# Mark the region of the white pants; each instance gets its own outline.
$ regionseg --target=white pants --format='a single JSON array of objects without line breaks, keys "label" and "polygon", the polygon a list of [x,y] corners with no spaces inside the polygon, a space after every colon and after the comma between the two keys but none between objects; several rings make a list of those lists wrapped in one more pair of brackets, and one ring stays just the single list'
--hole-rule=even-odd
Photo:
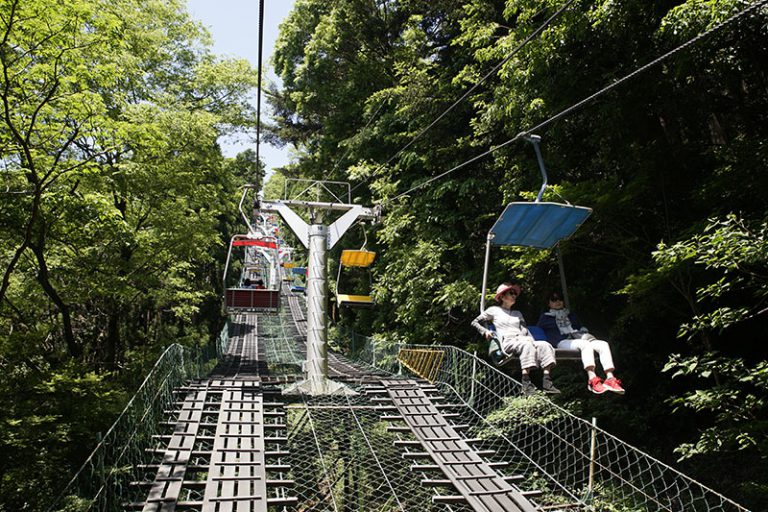
[{"label": "white pants", "polygon": [[555,364],[555,351],[552,345],[546,341],[536,340],[529,336],[517,336],[513,337],[505,337],[502,341],[502,350],[507,354],[514,354],[519,356],[521,367],[523,369],[535,367],[540,367],[545,368]]},{"label": "white pants", "polygon": [[598,353],[601,364],[605,370],[614,370],[614,365],[611,350],[609,344],[605,341],[592,338],[588,335],[590,339],[580,338],[582,339],[564,339],[558,343],[558,348],[571,349],[576,349],[580,351],[582,361],[584,368],[595,367],[595,361],[594,352]]}]

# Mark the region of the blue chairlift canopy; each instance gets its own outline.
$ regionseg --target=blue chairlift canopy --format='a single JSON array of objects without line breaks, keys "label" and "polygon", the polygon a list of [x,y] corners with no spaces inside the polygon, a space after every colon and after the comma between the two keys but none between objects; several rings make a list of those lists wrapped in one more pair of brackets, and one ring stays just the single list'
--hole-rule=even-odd
[{"label": "blue chairlift canopy", "polygon": [[570,237],[588,217],[592,212],[591,208],[547,202],[513,202],[508,205],[490,230],[494,236],[491,242],[495,246],[511,245],[531,247],[545,249],[553,247],[557,243]]}]

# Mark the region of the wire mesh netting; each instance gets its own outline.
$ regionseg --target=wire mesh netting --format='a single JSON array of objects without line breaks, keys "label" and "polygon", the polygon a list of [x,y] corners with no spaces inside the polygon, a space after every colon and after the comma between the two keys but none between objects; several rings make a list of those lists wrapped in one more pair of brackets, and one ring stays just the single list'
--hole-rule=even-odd
[{"label": "wire mesh netting", "polygon": [[193,350],[174,344],[168,347],[160,357],[141,385],[107,433],[102,437],[89,457],[47,510],[96,510],[100,511],[121,510],[131,482],[143,479],[142,468],[150,457],[146,449],[155,443],[154,436],[159,434],[165,411],[174,400],[173,390],[188,379],[198,377],[209,370],[214,359],[221,356],[229,340],[225,329],[215,343],[202,350]]},{"label": "wire mesh netting", "polygon": [[[293,491],[300,499],[298,510],[347,511],[445,510],[445,506],[432,504],[433,490],[420,484],[418,476],[409,469],[413,463],[403,457],[403,451],[394,444],[397,440],[412,439],[405,434],[388,431],[388,424],[380,419],[381,413],[366,395],[348,396],[305,397],[287,407],[289,427],[288,461],[292,469],[290,474],[296,483]],[[452,510],[472,510],[467,507],[455,506]]]},{"label": "wire mesh netting", "polygon": [[290,287],[284,284],[280,311],[275,315],[261,315],[259,325],[259,343],[263,345],[269,375],[298,376],[302,374],[302,365],[306,356],[305,340],[306,336],[306,321],[305,317],[306,305],[306,300],[303,294],[290,292]]},{"label": "wire mesh netting", "polygon": [[263,345],[264,349],[263,353],[269,368],[269,373],[273,375],[296,375],[301,373],[301,366],[305,357],[299,346],[299,336],[290,320],[291,313],[283,307],[277,315],[261,315],[258,324],[258,331],[259,343]]},{"label": "wire mesh netting", "polygon": [[[741,506],[564,409],[540,394],[524,396],[520,383],[465,351],[449,346],[404,346],[401,358],[404,366],[420,369],[435,380],[435,384],[445,393],[466,406],[464,417],[472,426],[473,435],[483,439],[486,447],[497,452],[493,458],[509,462],[523,474],[541,477],[539,484],[547,491],[564,491],[572,497],[578,497],[596,510],[733,511],[745,511]],[[424,367],[424,354],[442,350],[443,358],[431,357],[434,367]]]},{"label": "wire mesh netting", "polygon": [[[263,452],[270,459],[269,490],[267,508],[247,508],[251,510],[347,511],[472,510],[471,500],[462,497],[409,423],[387,393],[388,386],[408,378],[396,374],[410,371],[429,380],[414,385],[429,391],[430,402],[454,437],[470,444],[487,469],[522,493],[536,510],[554,512],[585,510],[612,512],[669,511],[745,511],[740,506],[554,404],[543,395],[523,396],[518,382],[470,354],[452,346],[396,346],[357,335],[348,357],[331,351],[328,359],[329,373],[345,381],[355,395],[300,395],[294,386],[290,394],[264,396],[263,403],[273,409],[261,419],[279,447]],[[180,416],[192,405],[201,409],[189,460],[184,462],[183,488],[176,496],[177,511],[201,511],[215,440],[216,410],[231,410],[221,401],[227,391],[210,392],[211,378],[230,378],[228,386],[259,385],[266,394],[265,382],[279,383],[286,392],[291,382],[302,378],[301,364],[307,351],[300,298],[288,295],[294,307],[282,307],[278,313],[246,313],[234,315],[217,342],[218,364],[205,380],[191,381],[211,358],[172,346],[160,360],[117,423],[110,430],[52,510],[120,510],[126,507],[146,510],[148,489],[158,485],[158,469],[168,454],[167,439],[179,435]],[[193,398],[203,388],[207,389],[204,400]]]},{"label": "wire mesh netting", "polygon": [[[474,509],[468,504],[457,500],[449,504],[439,501],[459,498],[446,477],[424,452],[420,442],[411,430],[386,413],[387,409],[373,398],[363,393],[353,396],[298,397],[288,408],[289,437],[287,462],[291,465],[291,478],[296,481],[293,492],[299,499],[299,510],[368,511],[423,510],[461,511]],[[475,439],[473,443],[499,477],[516,482],[516,487],[528,495],[540,510],[564,511],[585,509],[585,505],[542,471],[522,475],[521,469],[526,470],[529,466],[514,460],[507,451],[495,453],[496,446],[484,439]],[[441,399],[441,410],[455,428],[463,430],[473,414],[465,405]],[[465,430],[466,439],[471,439],[478,429]],[[360,393],[361,386],[352,386]]]},{"label": "wire mesh netting", "polygon": [[388,374],[400,374],[402,369],[398,357],[399,350],[402,344],[377,339],[373,337],[366,336],[350,331],[343,333],[343,338],[345,338],[345,345],[349,347],[348,357],[355,362]]}]

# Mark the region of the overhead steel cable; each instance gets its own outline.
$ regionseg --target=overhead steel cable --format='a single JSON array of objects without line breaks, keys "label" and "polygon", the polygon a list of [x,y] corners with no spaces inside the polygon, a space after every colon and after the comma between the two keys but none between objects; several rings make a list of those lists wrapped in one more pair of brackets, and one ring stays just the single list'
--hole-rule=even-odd
[{"label": "overhead steel cable", "polygon": [[762,0],[752,4],[698,35],[610,84],[534,126],[516,135],[512,138],[498,145],[492,147],[488,150],[450,169],[419,184],[400,194],[378,204],[383,206],[430,184],[498,150],[503,148],[524,137],[537,131],[562,118],[631,79],[664,61],[708,36],[748,14],[768,4],[768,0]]},{"label": "overhead steel cable", "polygon": [[[530,34],[519,44],[501,61],[489,71],[477,82],[427,126],[421,130],[418,134],[384,163],[374,170],[373,175],[391,162],[418,140],[429,130],[456,107],[465,100],[481,85],[505,64],[509,61],[546,28],[566,9],[576,0],[567,0],[558,10]],[[366,180],[352,188],[350,192],[352,192],[370,180]]]},{"label": "overhead steel cable", "polygon": [[[371,116],[367,123],[363,128],[359,130],[358,134],[362,133],[369,127],[383,107],[389,99],[390,95],[388,94],[386,98],[383,99],[376,110]],[[332,169],[334,172],[338,167],[343,159],[348,155],[352,148],[348,147],[344,154],[339,158]]]},{"label": "overhead steel cable", "polygon": [[257,63],[258,67],[257,72],[257,104],[256,137],[256,156],[257,176],[260,163],[261,121],[260,123],[261,106],[262,84],[262,67],[263,45],[264,17],[264,0],[260,0],[259,5],[258,32],[258,58]]}]

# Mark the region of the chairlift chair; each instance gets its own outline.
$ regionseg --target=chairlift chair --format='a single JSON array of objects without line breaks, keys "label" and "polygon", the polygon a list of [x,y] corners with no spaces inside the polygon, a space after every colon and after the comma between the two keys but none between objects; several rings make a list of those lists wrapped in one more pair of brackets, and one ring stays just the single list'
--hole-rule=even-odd
[{"label": "chairlift chair", "polygon": [[246,263],[245,266],[248,271],[242,277],[248,277],[252,280],[256,279],[261,280],[265,288],[276,289],[278,282],[276,263],[273,257],[269,253],[271,249],[260,247],[247,247],[245,258]]},{"label": "chairlift chair", "polygon": [[[237,287],[226,287],[226,280],[233,249],[235,247],[255,248],[261,250],[277,252],[278,245],[273,237],[257,237],[252,234],[246,235],[241,234],[232,236],[223,275],[223,280],[225,287],[225,296],[224,305],[227,313],[250,311],[277,312],[279,308],[280,298],[275,280],[267,281],[265,289],[246,288],[241,284],[248,272],[252,271],[256,262],[252,261],[246,261],[246,268],[241,277],[241,281]],[[271,276],[273,269],[265,268],[261,275],[265,277]],[[265,256],[266,262],[277,265],[277,257],[270,259]]]},{"label": "chairlift chair", "polygon": [[307,267],[293,267],[291,270],[292,281],[293,283],[290,289],[293,292],[304,293],[306,290],[306,285]]},{"label": "chairlift chair", "polygon": [[375,303],[371,295],[341,293],[340,289],[345,288],[342,285],[342,274],[344,267],[353,268],[364,269],[368,275],[369,291],[372,286],[372,279],[370,267],[375,259],[377,253],[363,249],[358,250],[343,250],[341,255],[336,283],[336,288],[335,293],[338,307],[363,308],[368,308],[373,307]]},{"label": "chairlift chair", "polygon": [[294,268],[295,264],[291,262],[285,262],[281,264],[281,265],[284,270],[282,280],[285,282],[292,282],[293,278],[291,270]]},{"label": "chairlift chair", "polygon": [[[553,202],[542,202],[541,199],[547,186],[547,176],[538,144],[541,138],[533,134],[528,139],[534,146],[543,180],[542,186],[534,202],[513,202],[507,205],[488,233],[486,247],[480,308],[481,312],[485,310],[485,292],[488,278],[491,246],[516,246],[546,249],[557,247],[558,262],[563,296],[568,308],[568,296],[563,263],[558,244],[567,239],[579,228],[592,212],[591,208]],[[577,350],[555,348],[557,360],[580,360],[580,352]],[[497,366],[505,366],[516,361],[516,357],[501,358],[499,354],[490,354]],[[546,341],[546,337],[542,329],[530,325],[529,330],[534,339]]]}]

